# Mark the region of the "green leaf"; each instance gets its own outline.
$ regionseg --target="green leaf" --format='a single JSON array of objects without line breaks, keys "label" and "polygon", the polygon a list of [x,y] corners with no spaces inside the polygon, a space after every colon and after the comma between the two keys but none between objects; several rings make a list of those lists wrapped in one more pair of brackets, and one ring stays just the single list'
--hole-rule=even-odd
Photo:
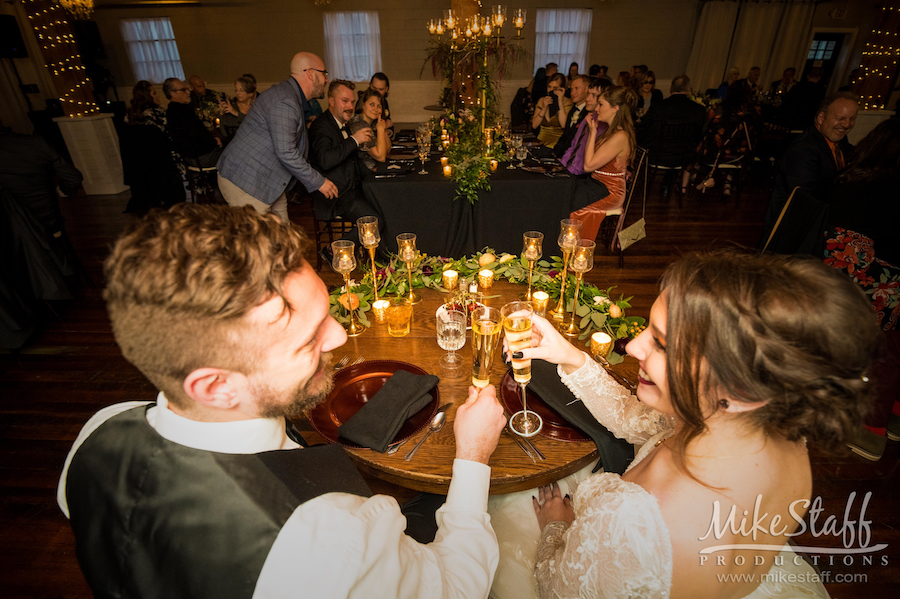
[{"label": "green leaf", "polygon": [[576,308],[576,314],[579,316],[585,316],[589,314],[591,310],[590,309],[587,305],[581,304]]},{"label": "green leaf", "polygon": [[619,354],[615,352],[610,352],[607,358],[608,362],[612,365],[619,364],[624,362],[624,357]]},{"label": "green leaf", "polygon": [[590,315],[587,315],[582,318],[579,325],[579,328],[583,329],[591,322],[591,318]]},{"label": "green leaf", "polygon": [[599,312],[592,312],[591,318],[594,324],[599,328],[603,326],[607,320],[607,316]]}]

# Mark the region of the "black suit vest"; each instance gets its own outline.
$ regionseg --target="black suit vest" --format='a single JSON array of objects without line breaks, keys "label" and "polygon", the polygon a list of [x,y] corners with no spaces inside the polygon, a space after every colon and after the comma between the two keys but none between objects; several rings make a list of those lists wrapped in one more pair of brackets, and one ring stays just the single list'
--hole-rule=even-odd
[{"label": "black suit vest", "polygon": [[80,566],[96,597],[123,598],[147,597],[166,598],[186,597],[251,598],[260,572],[279,531],[298,505],[328,492],[346,492],[369,497],[370,492],[346,452],[336,444],[301,450],[285,450],[245,455],[215,453],[189,448],[164,439],[147,423],[145,406],[118,414],[101,425],[77,451],[68,470],[66,492]]}]

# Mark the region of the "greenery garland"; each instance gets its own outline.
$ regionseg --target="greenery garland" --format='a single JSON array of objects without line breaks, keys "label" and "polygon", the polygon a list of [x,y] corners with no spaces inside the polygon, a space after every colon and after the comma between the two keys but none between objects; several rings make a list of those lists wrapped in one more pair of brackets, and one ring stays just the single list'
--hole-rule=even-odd
[{"label": "greenery garland", "polygon": [[[412,284],[414,288],[429,288],[450,294],[443,286],[443,272],[451,268],[467,279],[475,278],[480,270],[488,269],[494,272],[494,280],[504,279],[513,284],[528,284],[528,265],[524,257],[506,253],[499,256],[491,248],[487,247],[471,256],[455,259],[421,253],[412,264]],[[612,299],[611,292],[615,287],[603,289],[582,280],[576,311],[576,321],[581,329],[580,340],[585,340],[595,331],[605,331],[615,339],[631,339],[646,327],[646,319],[635,316],[626,316],[632,298],[619,295],[618,299]],[[406,296],[409,292],[409,278],[406,263],[393,253],[387,263],[375,262],[379,297]],[[562,258],[557,255],[536,262],[532,278],[532,288],[547,291],[553,306],[560,298]],[[351,279],[351,292],[359,301],[358,316],[361,323],[369,327],[368,311],[374,298],[372,272],[367,261],[363,279],[359,283]],[[329,313],[342,324],[350,321],[349,313],[341,300],[346,303],[346,289],[342,286],[331,291]],[[569,273],[566,288],[566,310],[569,315],[574,304],[575,276]],[[610,354],[610,363],[616,363],[622,360],[618,354]]]}]

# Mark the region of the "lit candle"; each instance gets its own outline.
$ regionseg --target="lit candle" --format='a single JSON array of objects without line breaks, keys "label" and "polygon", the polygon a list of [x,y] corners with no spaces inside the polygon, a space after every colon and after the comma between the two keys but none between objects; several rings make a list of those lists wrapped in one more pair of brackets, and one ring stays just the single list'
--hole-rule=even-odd
[{"label": "lit candle", "polygon": [[384,299],[373,302],[372,306],[375,319],[376,323],[384,323],[386,319],[386,312],[390,302]]},{"label": "lit candle", "polygon": [[449,146],[450,142],[450,140],[448,139],[442,139],[442,144],[444,148],[447,148]]},{"label": "lit candle", "polygon": [[610,335],[604,332],[596,332],[591,337],[591,353],[596,357],[606,358],[613,346],[613,341]]},{"label": "lit candle", "polygon": [[495,159],[491,159],[490,162],[490,168],[491,172],[495,172],[497,170],[499,162]]},{"label": "lit candle", "polygon": [[532,299],[535,313],[541,316],[544,316],[549,303],[549,294],[543,291],[535,291],[532,295]]},{"label": "lit candle", "polygon": [[489,269],[484,269],[479,271],[478,275],[478,279],[480,287],[484,289],[488,289],[491,288],[493,281],[493,271]]},{"label": "lit candle", "polygon": [[442,167],[446,167],[449,163],[449,158],[446,156],[442,156],[440,159],[440,160]]},{"label": "lit candle", "polygon": [[450,177],[452,173],[450,165],[445,165],[442,167],[443,171],[443,175],[446,177]]},{"label": "lit candle", "polygon": [[370,247],[376,245],[375,237],[373,233],[369,231],[366,231],[363,236],[362,243],[364,247]]},{"label": "lit candle", "polygon": [[448,269],[443,272],[443,285],[447,290],[452,291],[456,288],[458,279],[458,272],[452,269]]}]

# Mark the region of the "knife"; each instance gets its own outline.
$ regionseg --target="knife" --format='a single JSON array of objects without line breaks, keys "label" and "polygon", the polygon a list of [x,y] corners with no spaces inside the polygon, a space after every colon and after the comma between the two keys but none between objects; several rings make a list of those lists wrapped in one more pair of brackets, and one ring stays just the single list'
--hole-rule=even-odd
[{"label": "knife", "polygon": [[[545,460],[546,456],[527,438],[518,435],[511,431],[507,425],[507,429],[516,442],[521,445],[523,444],[527,446],[529,450],[541,460]],[[511,416],[504,406],[504,415],[508,423],[511,417]]]},{"label": "knife", "polygon": [[504,432],[508,434],[531,460],[534,463],[536,463],[535,455],[532,453],[528,447],[519,436],[515,434],[509,429],[508,424],[504,428]]}]

